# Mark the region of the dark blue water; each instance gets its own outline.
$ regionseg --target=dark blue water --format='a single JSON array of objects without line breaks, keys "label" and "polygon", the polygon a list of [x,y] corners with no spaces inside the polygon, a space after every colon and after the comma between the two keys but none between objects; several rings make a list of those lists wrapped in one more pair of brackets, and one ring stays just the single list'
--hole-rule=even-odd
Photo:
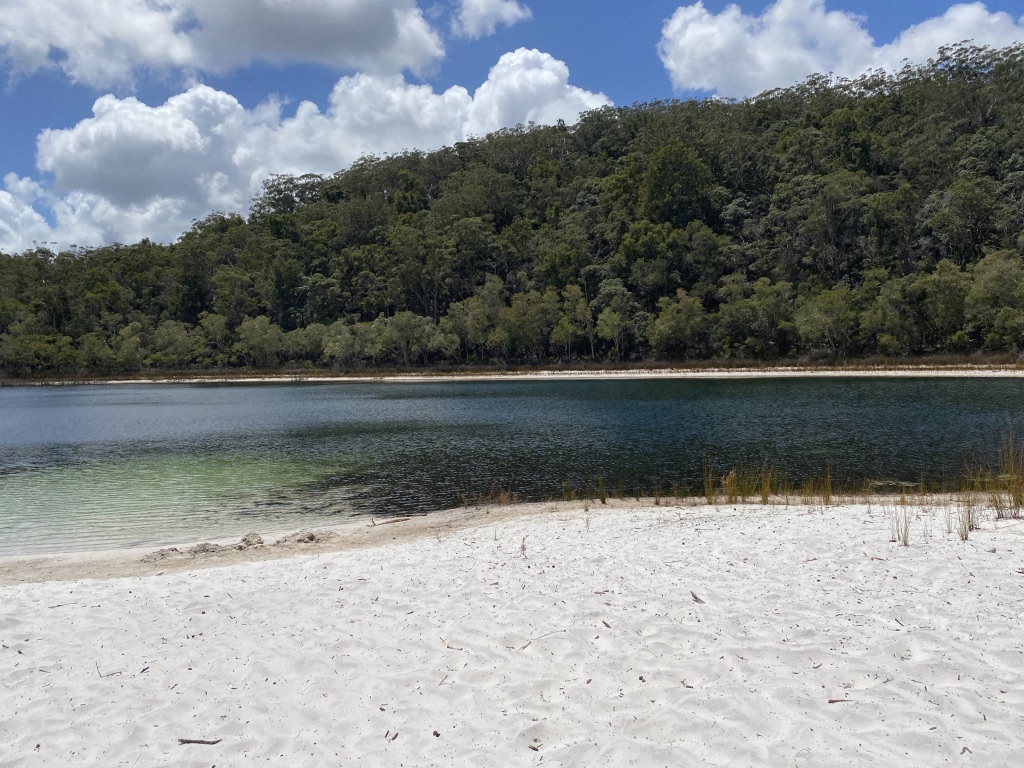
[{"label": "dark blue water", "polygon": [[994,462],[1002,437],[1024,433],[1024,379],[795,379],[463,382],[455,383],[92,386],[0,389],[0,554],[147,544],[341,521],[348,516],[439,510],[508,490],[524,501],[560,497],[564,482],[582,489],[604,478],[609,488],[699,487],[705,458],[721,470],[773,465],[796,483],[830,469],[836,479],[909,481],[962,475],[969,463]]}]

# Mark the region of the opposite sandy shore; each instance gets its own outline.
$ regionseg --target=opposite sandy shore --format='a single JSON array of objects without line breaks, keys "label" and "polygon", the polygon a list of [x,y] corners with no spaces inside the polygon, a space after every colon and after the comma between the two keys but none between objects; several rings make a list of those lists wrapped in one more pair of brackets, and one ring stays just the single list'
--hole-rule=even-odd
[{"label": "opposite sandy shore", "polygon": [[1010,366],[958,365],[954,366],[848,367],[681,368],[646,368],[603,370],[563,370],[476,372],[452,374],[424,372],[420,373],[364,375],[317,372],[286,374],[218,376],[207,375],[163,377],[159,376],[123,379],[95,379],[44,381],[0,381],[0,385],[21,386],[59,386],[89,384],[245,384],[268,383],[399,383],[481,381],[670,379],[719,380],[725,379],[816,378],[1024,378],[1024,366]]},{"label": "opposite sandy shore", "polygon": [[907,548],[890,542],[890,510],[868,505],[767,507],[765,506],[499,508],[370,527],[366,535],[313,542],[305,555],[178,570],[143,563],[132,577],[42,582],[0,586],[0,764],[7,766],[211,766],[364,764],[378,766],[1017,765],[1024,750],[1024,654],[1019,635],[1024,606],[1024,523],[988,520],[964,542],[946,530],[941,509],[915,509]]}]

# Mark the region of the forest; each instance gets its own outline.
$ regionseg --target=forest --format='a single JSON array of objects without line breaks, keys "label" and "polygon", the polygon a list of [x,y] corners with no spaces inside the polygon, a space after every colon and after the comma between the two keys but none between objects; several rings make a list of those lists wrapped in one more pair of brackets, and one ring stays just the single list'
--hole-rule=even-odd
[{"label": "forest", "polygon": [[1015,357],[1024,351],[1024,45],[996,51],[964,44],[944,49],[929,63],[845,81],[822,75],[745,100],[662,101],[586,112],[575,125],[521,126],[436,151],[364,158],[337,175],[273,176],[265,181],[247,216],[214,211],[171,244],[143,242],[56,251],[42,248],[0,255],[0,370],[7,379],[243,369],[351,371],[471,366],[620,365],[716,360],[782,362],[994,353]]}]

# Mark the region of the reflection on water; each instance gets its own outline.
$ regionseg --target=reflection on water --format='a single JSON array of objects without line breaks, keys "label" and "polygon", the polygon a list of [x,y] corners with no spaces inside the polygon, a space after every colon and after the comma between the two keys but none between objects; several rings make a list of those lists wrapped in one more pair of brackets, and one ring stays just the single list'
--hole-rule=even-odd
[{"label": "reflection on water", "polygon": [[822,474],[826,465],[846,477],[904,480],[959,474],[970,460],[993,460],[1002,435],[1021,432],[1024,382],[1011,379],[789,379],[716,381],[543,381],[376,384],[159,385],[0,389],[0,555],[158,543],[316,524],[353,515],[436,511],[504,489],[533,500],[559,495],[563,482],[592,486],[600,476],[612,486],[699,485],[705,456],[721,467],[775,465],[795,481]]}]

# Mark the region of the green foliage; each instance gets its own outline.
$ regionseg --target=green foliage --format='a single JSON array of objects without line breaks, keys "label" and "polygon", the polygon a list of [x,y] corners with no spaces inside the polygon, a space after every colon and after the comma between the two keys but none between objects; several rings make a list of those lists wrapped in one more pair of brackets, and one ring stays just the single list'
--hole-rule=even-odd
[{"label": "green foliage", "polygon": [[963,45],[944,49],[932,63],[844,83],[821,76],[738,103],[714,101],[661,102],[587,112],[576,126],[519,127],[434,152],[364,158],[333,177],[273,175],[265,182],[248,218],[213,211],[170,246],[143,242],[55,253],[44,248],[0,256],[0,371],[9,376],[108,374],[161,369],[398,366],[734,357],[764,359],[824,356],[906,355],[983,350],[1024,352],[1024,45],[996,51]]}]

